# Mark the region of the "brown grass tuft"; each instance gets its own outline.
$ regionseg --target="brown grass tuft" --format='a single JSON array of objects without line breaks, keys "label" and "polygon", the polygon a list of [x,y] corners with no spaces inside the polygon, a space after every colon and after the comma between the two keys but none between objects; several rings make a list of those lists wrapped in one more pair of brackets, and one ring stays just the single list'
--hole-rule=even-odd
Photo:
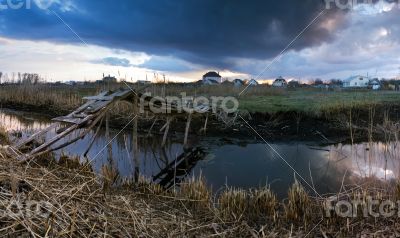
[{"label": "brown grass tuft", "polygon": [[5,145],[10,143],[9,138],[8,132],[6,130],[3,126],[0,126],[0,144],[1,144]]},{"label": "brown grass tuft", "polygon": [[119,181],[120,177],[120,175],[118,171],[115,167],[107,165],[103,165],[101,169],[101,174],[103,185],[103,189],[105,190],[109,189],[113,186]]},{"label": "brown grass tuft", "polygon": [[211,207],[212,193],[210,189],[207,185],[204,178],[201,175],[200,178],[191,177],[187,182],[181,184],[181,186],[179,190],[179,194],[178,196],[182,198],[185,198],[185,202],[189,207],[196,208],[209,208]]},{"label": "brown grass tuft", "polygon": [[253,190],[250,195],[249,210],[249,215],[254,219],[265,217],[273,218],[276,221],[278,208],[279,205],[277,197],[270,189],[270,187],[264,187],[264,188]]},{"label": "brown grass tuft", "polygon": [[295,182],[289,190],[288,193],[288,202],[285,206],[285,212],[287,219],[296,221],[300,221],[301,220],[306,221],[310,218],[311,214],[311,201],[308,194],[307,193],[304,189],[302,185],[296,180]]},{"label": "brown grass tuft", "polygon": [[220,195],[218,201],[219,207],[219,212],[223,219],[228,220],[240,220],[244,217],[246,212],[248,208],[248,193],[244,190],[240,189],[228,188]]}]

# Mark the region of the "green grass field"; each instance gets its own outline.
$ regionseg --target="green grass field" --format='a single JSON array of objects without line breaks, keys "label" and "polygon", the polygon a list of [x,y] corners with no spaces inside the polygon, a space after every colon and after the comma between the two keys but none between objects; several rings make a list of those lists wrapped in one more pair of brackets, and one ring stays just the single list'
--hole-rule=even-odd
[{"label": "green grass field", "polygon": [[272,113],[290,111],[296,111],[310,113],[320,112],[324,110],[353,107],[362,107],[377,104],[400,104],[400,92],[392,91],[322,91],[304,90],[300,89],[295,91],[287,91],[279,95],[262,95],[252,96],[251,93],[240,98],[240,109],[249,111],[250,112]]},{"label": "green grass field", "polygon": [[[238,98],[240,104],[239,109],[251,112],[272,113],[291,111],[310,113],[317,113],[352,107],[361,108],[377,104],[400,105],[400,92],[394,91],[373,91],[369,90],[337,91],[328,91],[323,89],[303,88],[299,88],[295,90],[274,88],[264,85],[248,88],[240,97],[238,96],[244,88],[238,88],[221,85],[217,86],[186,86],[171,84],[165,86],[166,96],[180,96],[183,92],[188,96],[229,96]],[[99,92],[109,89],[128,88],[125,84],[120,83],[109,87],[95,84],[91,84],[86,86],[70,86],[36,85],[16,85],[0,86],[0,102],[4,108],[8,104],[13,103],[31,106],[38,106],[54,110],[61,109],[68,111],[78,107],[83,101],[81,97],[95,95]],[[154,96],[161,96],[164,86],[155,84],[147,88],[146,92],[150,93]]]}]

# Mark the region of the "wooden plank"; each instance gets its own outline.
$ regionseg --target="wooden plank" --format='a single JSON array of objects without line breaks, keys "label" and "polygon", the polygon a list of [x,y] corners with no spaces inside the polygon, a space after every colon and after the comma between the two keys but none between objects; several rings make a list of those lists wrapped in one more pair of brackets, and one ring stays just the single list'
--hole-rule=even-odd
[{"label": "wooden plank", "polygon": [[67,142],[55,148],[49,148],[45,151],[39,153],[33,156],[38,156],[54,151],[64,148],[84,138],[93,128],[99,121],[101,119],[104,117],[104,113],[101,114],[95,119],[86,130],[81,133],[80,134],[79,136],[74,139]]},{"label": "wooden plank", "polygon": [[76,118],[65,116],[61,117],[59,117],[52,119],[52,121],[63,122],[73,124],[81,125],[84,119],[80,118]]},{"label": "wooden plank", "polygon": [[29,157],[30,157],[52,145],[61,139],[65,136],[69,134],[78,128],[78,125],[73,125],[70,127],[62,133],[58,135],[48,142],[43,144],[32,151],[31,152],[29,155]]},{"label": "wooden plank", "polygon": [[98,101],[96,102],[89,107],[86,111],[89,115],[90,114],[95,113],[103,109],[113,102],[114,101]]},{"label": "wooden plank", "polygon": [[56,123],[52,124],[48,127],[38,132],[33,134],[33,135],[26,139],[21,141],[14,146],[16,149],[20,149],[23,146],[31,142],[35,139],[45,134],[49,131],[53,129],[54,129],[60,125],[59,123]]},{"label": "wooden plank", "polygon": [[102,92],[99,94],[95,96],[93,96],[83,97],[83,100],[97,101],[98,99],[96,98],[101,98],[106,96],[111,93],[109,92],[111,91],[105,91],[103,92]]},{"label": "wooden plank", "polygon": [[114,97],[108,96],[87,96],[89,97],[85,97],[82,99],[87,100],[102,101],[109,101],[114,100]]},{"label": "wooden plank", "polygon": [[102,118],[94,135],[88,147],[84,153],[83,156],[84,157],[86,158],[96,139],[100,131],[102,123],[103,123],[104,117],[102,117]]},{"label": "wooden plank", "polygon": [[[40,152],[46,148],[52,145],[61,139],[65,136],[71,133],[71,132],[75,130],[80,126],[75,124],[76,125],[73,125],[67,129],[66,130],[55,137],[48,142],[43,144],[35,149],[30,153],[31,156],[39,152]],[[90,120],[95,116],[91,115],[85,119],[86,122]]]}]

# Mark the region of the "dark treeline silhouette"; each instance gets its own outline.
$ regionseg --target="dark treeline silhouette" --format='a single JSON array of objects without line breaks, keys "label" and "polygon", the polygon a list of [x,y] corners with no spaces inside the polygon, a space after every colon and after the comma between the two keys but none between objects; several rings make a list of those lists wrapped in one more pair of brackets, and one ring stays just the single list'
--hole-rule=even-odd
[{"label": "dark treeline silhouette", "polygon": [[39,74],[33,73],[13,73],[9,74],[1,72],[0,73],[0,84],[37,84],[45,81],[41,78]]}]

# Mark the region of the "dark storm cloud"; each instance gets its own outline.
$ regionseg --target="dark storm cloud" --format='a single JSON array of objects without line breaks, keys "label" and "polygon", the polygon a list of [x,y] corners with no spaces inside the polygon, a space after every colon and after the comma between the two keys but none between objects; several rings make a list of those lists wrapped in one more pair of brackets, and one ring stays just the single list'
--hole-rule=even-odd
[{"label": "dark storm cloud", "polygon": [[[142,51],[155,55],[164,55],[181,59],[197,64],[210,65],[221,68],[228,68],[232,66],[232,58],[266,59],[274,56],[278,53],[325,8],[325,0],[281,0],[277,1],[255,0],[250,1],[228,0],[161,0],[157,1],[141,0],[97,0],[82,0],[73,2],[74,8],[62,11],[62,6],[54,5],[47,12],[32,5],[33,9],[6,10],[1,12],[0,19],[0,29],[1,35],[9,37],[22,39],[45,40],[55,42],[80,43],[80,40],[50,11],[55,10],[88,44],[96,44],[112,48],[134,51]],[[332,39],[331,32],[315,23],[303,34],[301,38],[293,44],[292,49],[298,50],[319,44]],[[319,20],[335,16],[335,10],[329,10]]]}]

